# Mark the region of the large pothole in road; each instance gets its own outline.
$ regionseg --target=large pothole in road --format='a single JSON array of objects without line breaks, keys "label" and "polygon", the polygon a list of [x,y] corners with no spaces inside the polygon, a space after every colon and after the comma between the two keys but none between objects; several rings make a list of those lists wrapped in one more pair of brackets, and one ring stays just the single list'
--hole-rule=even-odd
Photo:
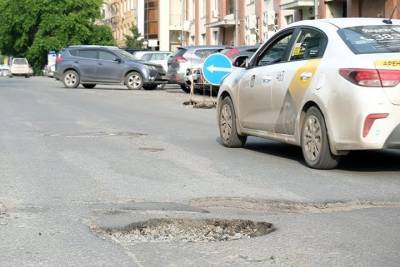
[{"label": "large pothole in road", "polygon": [[105,230],[106,234],[118,240],[130,242],[165,242],[172,241],[195,242],[211,242],[228,241],[251,238],[266,235],[274,230],[273,224],[265,222],[256,222],[248,220],[202,219],[150,219],[150,220],[131,224],[123,230],[114,231],[109,229]]}]

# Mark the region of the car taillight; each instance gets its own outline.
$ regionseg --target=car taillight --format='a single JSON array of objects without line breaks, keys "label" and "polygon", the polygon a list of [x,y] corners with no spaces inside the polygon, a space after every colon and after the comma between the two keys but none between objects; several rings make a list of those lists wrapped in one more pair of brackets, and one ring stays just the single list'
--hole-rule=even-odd
[{"label": "car taillight", "polygon": [[234,48],[230,49],[225,55],[228,57],[233,57],[231,56],[235,55],[239,53],[239,50]]},{"label": "car taillight", "polygon": [[400,83],[400,71],[396,70],[387,70],[367,69],[363,69],[347,68],[345,69],[340,69],[339,71],[340,75],[351,82],[360,86],[369,87],[393,87]]},{"label": "car taillight", "polygon": [[377,113],[375,114],[369,114],[366,118],[364,122],[363,132],[363,136],[364,138],[368,135],[371,128],[374,123],[377,119],[382,119],[387,118],[389,114],[387,113]]},{"label": "car taillight", "polygon": [[56,58],[56,63],[59,63],[63,61],[64,59],[65,58],[61,55],[58,55]]},{"label": "car taillight", "polygon": [[379,74],[382,84],[383,87],[392,87],[397,86],[400,82],[400,70],[378,70]]},{"label": "car taillight", "polygon": [[184,63],[188,60],[182,56],[178,56],[175,58],[176,62],[180,63]]}]

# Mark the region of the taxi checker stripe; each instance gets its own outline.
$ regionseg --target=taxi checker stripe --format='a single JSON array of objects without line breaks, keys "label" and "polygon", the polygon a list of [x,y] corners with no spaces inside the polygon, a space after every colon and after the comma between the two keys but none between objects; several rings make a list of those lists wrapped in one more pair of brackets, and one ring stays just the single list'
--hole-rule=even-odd
[{"label": "taxi checker stripe", "polygon": [[[305,94],[309,88],[316,72],[321,61],[320,59],[313,59],[308,61],[297,70],[290,84],[287,92],[281,107],[280,113],[277,120],[275,130],[277,133],[281,133],[293,135],[295,130],[295,126],[296,118],[298,113]],[[308,74],[309,79],[303,79],[301,75]]]}]

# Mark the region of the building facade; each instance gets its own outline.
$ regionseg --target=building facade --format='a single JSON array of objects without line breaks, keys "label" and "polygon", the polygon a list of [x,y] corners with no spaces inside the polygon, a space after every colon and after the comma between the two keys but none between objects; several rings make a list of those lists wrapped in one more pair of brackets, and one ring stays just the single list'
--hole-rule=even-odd
[{"label": "building facade", "polygon": [[174,51],[178,45],[252,45],[262,43],[279,29],[293,22],[307,19],[345,17],[389,17],[393,12],[394,18],[400,18],[400,11],[395,9],[400,0],[107,0],[103,6],[102,11],[105,23],[111,25],[114,37],[120,46],[124,45],[125,35],[130,34],[131,25],[136,25],[145,40],[146,45],[153,50]]}]

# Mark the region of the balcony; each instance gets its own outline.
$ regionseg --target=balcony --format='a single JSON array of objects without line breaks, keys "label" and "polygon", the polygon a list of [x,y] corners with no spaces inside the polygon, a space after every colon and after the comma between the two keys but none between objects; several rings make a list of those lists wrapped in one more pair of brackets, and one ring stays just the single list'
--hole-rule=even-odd
[{"label": "balcony", "polygon": [[314,0],[283,0],[281,6],[282,9],[287,10],[295,10],[300,9],[304,7],[314,7]]},{"label": "balcony", "polygon": [[205,25],[208,28],[225,28],[234,27],[235,25],[235,18],[234,14],[229,14],[223,18],[213,22],[209,23]]}]

